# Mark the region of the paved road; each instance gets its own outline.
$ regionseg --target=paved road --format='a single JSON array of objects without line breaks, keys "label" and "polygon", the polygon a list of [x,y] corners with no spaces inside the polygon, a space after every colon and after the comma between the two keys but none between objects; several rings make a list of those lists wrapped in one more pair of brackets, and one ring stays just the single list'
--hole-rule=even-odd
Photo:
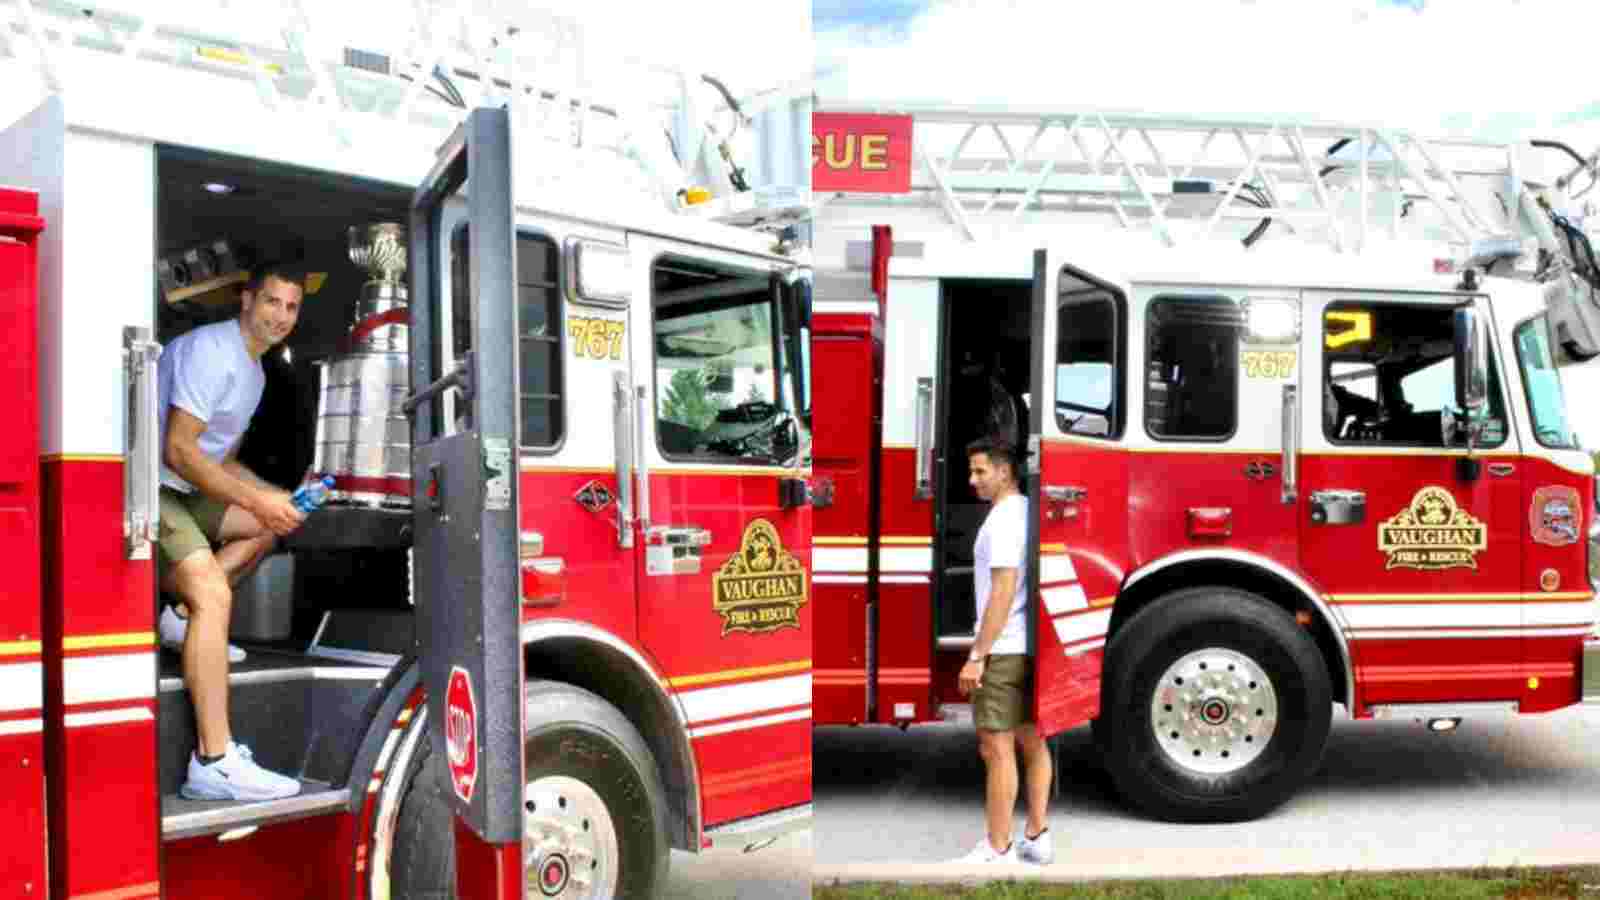
[{"label": "paved road", "polygon": [[[1600,704],[1541,715],[1465,722],[1452,734],[1432,734],[1418,724],[1389,722],[1335,721],[1322,769],[1282,808],[1253,824],[1175,825],[1144,820],[1118,803],[1091,752],[1087,727],[1063,735],[1063,793],[1051,808],[1058,862],[1045,871],[1029,866],[1029,874],[1055,878],[1165,876],[1579,863],[1600,864]],[[815,872],[818,878],[968,877],[973,873],[948,866],[926,866],[964,854],[982,833],[983,770],[972,731],[953,725],[909,730],[820,728],[814,736]]]},{"label": "paved road", "polygon": [[812,831],[806,830],[787,835],[771,846],[749,854],[727,851],[710,852],[696,855],[673,850],[668,887],[663,896],[668,900],[798,900],[811,897]]}]

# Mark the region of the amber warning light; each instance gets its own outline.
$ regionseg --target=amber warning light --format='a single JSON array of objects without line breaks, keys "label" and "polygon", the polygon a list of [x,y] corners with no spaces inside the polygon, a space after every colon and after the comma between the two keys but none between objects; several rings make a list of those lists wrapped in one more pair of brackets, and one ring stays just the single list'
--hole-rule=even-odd
[{"label": "amber warning light", "polygon": [[813,192],[905,193],[910,191],[912,159],[912,117],[903,115],[851,114],[814,112],[811,147]]}]

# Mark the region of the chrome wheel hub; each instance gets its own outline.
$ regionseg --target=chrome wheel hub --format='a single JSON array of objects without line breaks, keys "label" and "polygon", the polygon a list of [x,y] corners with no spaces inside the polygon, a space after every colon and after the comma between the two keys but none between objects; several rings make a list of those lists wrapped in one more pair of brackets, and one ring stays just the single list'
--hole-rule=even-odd
[{"label": "chrome wheel hub", "polygon": [[1212,775],[1234,772],[1254,761],[1268,745],[1278,722],[1279,711],[1275,688],[1263,669],[1252,659],[1228,648],[1207,648],[1187,654],[1168,667],[1158,682],[1151,703],[1151,722],[1159,747],[1174,764],[1181,768]]},{"label": "chrome wheel hub", "polygon": [[567,898],[571,900],[615,897],[619,863],[619,846],[614,822],[600,797],[585,783],[567,776],[545,776],[526,784],[524,795],[524,861],[527,898]]}]

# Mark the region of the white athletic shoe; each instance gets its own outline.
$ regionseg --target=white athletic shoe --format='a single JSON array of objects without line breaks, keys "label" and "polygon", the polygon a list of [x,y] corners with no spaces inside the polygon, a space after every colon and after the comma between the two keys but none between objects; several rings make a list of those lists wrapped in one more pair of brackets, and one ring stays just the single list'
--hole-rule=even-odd
[{"label": "white athletic shoe", "polygon": [[[189,623],[187,618],[179,616],[173,606],[165,606],[159,620],[159,632],[162,646],[181,655]],[[243,649],[228,643],[228,658],[230,663],[240,663],[248,656]]]},{"label": "white athletic shoe", "polygon": [[202,764],[193,753],[188,764],[187,779],[180,789],[181,797],[192,800],[220,800],[261,801],[289,797],[298,794],[301,789],[300,781],[264,769],[254,762],[252,753],[248,747],[231,741],[223,758],[209,765]]},{"label": "white athletic shoe", "polygon": [[1015,840],[1004,853],[996,850],[992,847],[988,839],[985,837],[980,839],[973,849],[968,854],[951,861],[960,864],[1003,864],[1010,863],[1014,864],[1019,862]]},{"label": "white athletic shoe", "polygon": [[1047,828],[1034,839],[1027,838],[1025,830],[1017,840],[1017,855],[1022,862],[1044,865],[1050,864],[1054,859],[1053,842],[1049,829]]}]

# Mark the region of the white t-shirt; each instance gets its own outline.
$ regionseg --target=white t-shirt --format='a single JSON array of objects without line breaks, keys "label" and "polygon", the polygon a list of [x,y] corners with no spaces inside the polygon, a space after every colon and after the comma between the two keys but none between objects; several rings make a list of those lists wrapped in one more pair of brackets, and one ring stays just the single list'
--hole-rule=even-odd
[{"label": "white t-shirt", "polygon": [[[260,362],[249,355],[237,318],[190,330],[166,346],[159,359],[159,400],[160,435],[164,445],[170,406],[176,406],[206,423],[197,442],[204,455],[220,463],[234,444],[241,438],[257,409],[264,390],[265,374]],[[187,494],[197,489],[163,463],[161,483]]]},{"label": "white t-shirt", "polygon": [[993,505],[977,535],[974,553],[976,627],[980,631],[991,590],[991,568],[1015,568],[1017,572],[1016,589],[1005,626],[990,650],[991,654],[1028,654],[1025,619],[1027,591],[1026,576],[1024,570],[1028,507],[1026,496],[1014,494]]}]

